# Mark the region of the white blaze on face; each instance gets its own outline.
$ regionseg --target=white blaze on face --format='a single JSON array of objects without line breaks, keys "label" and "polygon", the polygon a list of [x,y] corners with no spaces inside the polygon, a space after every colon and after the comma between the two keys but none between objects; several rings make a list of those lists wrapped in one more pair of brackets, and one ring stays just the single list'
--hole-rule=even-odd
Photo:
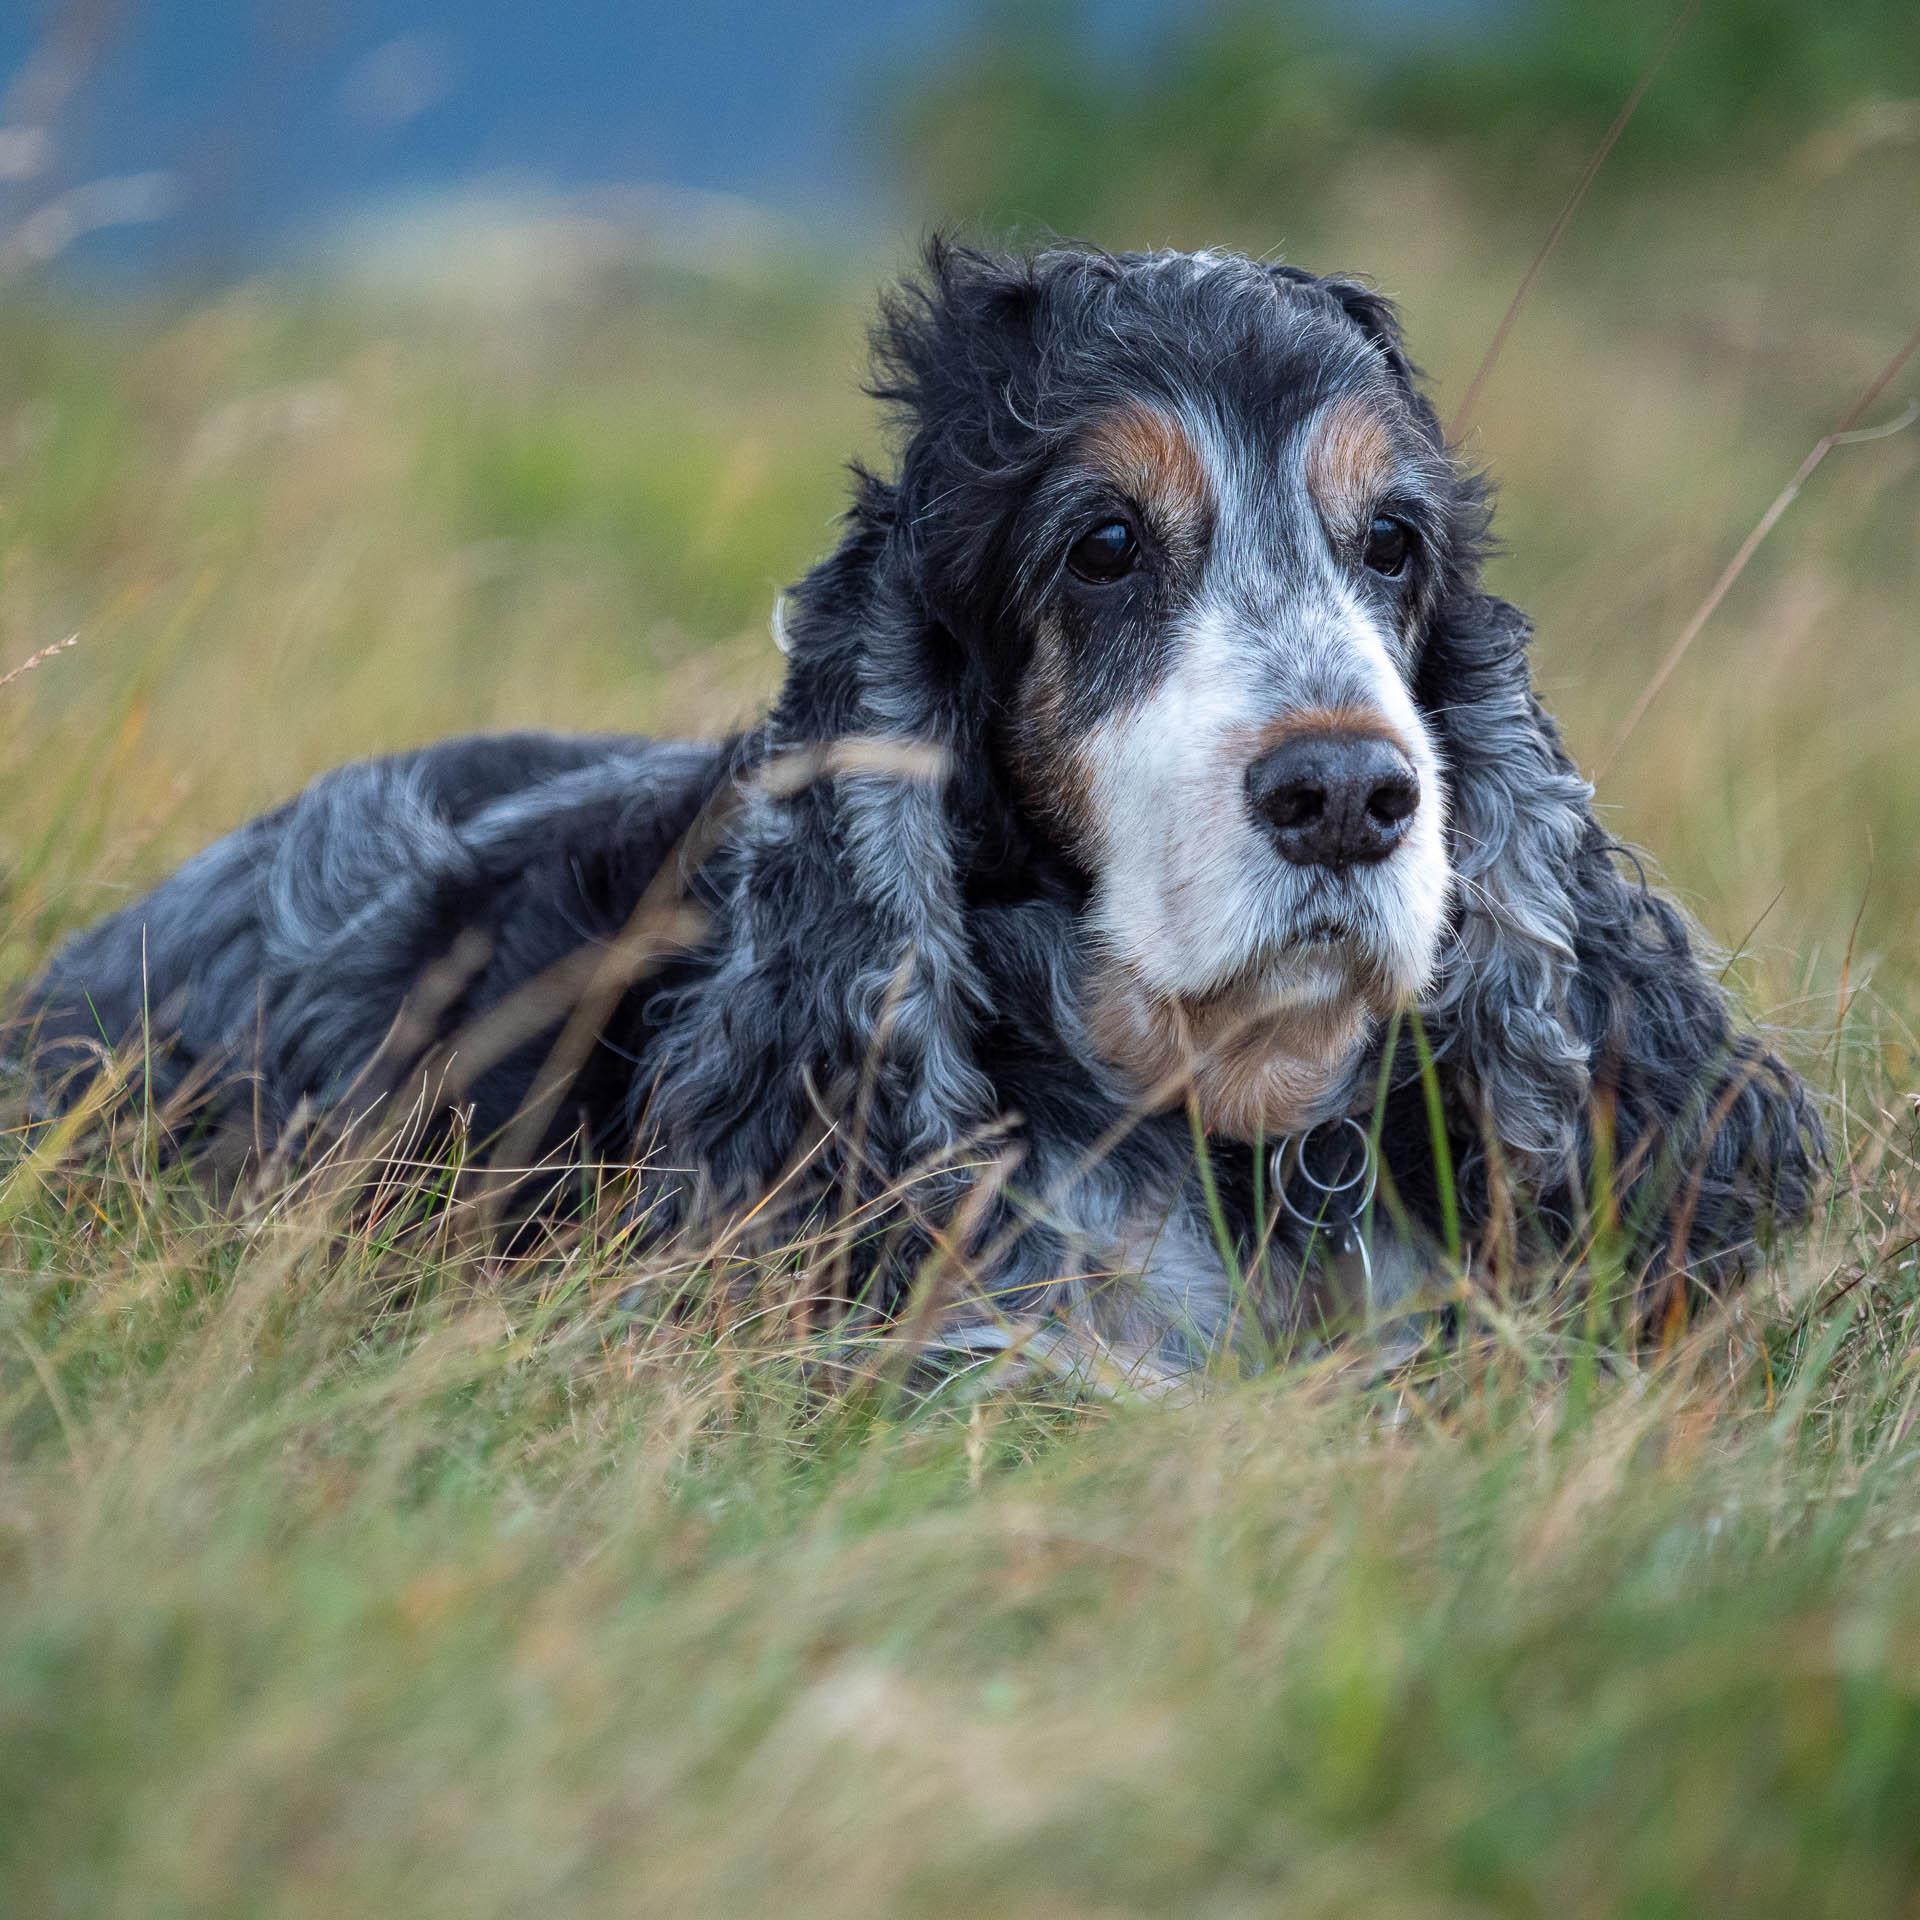
[{"label": "white blaze on face", "polygon": [[[1204,595],[1175,637],[1171,668],[1141,705],[1101,723],[1080,745],[1097,841],[1092,925],[1109,957],[1126,965],[1148,992],[1182,1000],[1205,997],[1231,985],[1254,986],[1273,1008],[1319,1004],[1353,991],[1357,945],[1374,973],[1400,994],[1416,993],[1431,973],[1443,927],[1448,885],[1440,771],[1433,747],[1376,618],[1349,587],[1330,577],[1316,582],[1311,606],[1292,599],[1270,630],[1257,631],[1217,593]],[[1294,866],[1282,858],[1248,803],[1247,774],[1271,729],[1317,708],[1368,709],[1391,728],[1418,774],[1422,797],[1402,842],[1386,859],[1340,872]],[[1331,921],[1353,927],[1354,945],[1303,944],[1314,925]]]},{"label": "white blaze on face", "polygon": [[1176,637],[1172,667],[1141,706],[1102,722],[1082,743],[1098,846],[1093,923],[1107,949],[1130,964],[1148,988],[1179,997],[1206,993],[1238,973],[1247,953],[1247,933],[1268,920],[1247,843],[1254,824],[1245,802],[1245,771],[1233,744],[1255,735],[1264,717],[1229,626],[1216,610],[1206,608]]}]

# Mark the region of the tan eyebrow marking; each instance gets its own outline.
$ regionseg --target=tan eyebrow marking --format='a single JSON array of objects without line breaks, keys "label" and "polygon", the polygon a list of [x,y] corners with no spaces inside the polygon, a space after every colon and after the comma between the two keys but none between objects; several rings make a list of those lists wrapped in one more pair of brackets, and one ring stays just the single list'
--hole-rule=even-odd
[{"label": "tan eyebrow marking", "polygon": [[1142,403],[1131,403],[1100,421],[1087,433],[1083,446],[1085,457],[1121,490],[1139,503],[1164,539],[1175,542],[1199,541],[1211,510],[1211,491],[1202,455],[1185,429],[1174,418]]},{"label": "tan eyebrow marking", "polygon": [[1330,530],[1357,529],[1395,471],[1395,443],[1388,422],[1379,408],[1364,395],[1348,395],[1324,410],[1312,425],[1304,462],[1306,484]]}]

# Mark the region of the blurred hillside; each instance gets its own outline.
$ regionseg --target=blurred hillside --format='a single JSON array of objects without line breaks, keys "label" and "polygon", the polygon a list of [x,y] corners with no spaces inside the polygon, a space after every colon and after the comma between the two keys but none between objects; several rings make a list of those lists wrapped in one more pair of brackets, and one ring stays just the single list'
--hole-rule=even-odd
[{"label": "blurred hillside", "polygon": [[1845,0],[1818,8],[1792,0],[1539,0],[1475,13],[1409,8],[1387,18],[1285,1],[1211,9],[1172,20],[1149,55],[1120,72],[1088,58],[1090,9],[1064,4],[1001,8],[961,52],[930,64],[894,118],[925,204],[1008,223],[1142,241],[1200,209],[1256,246],[1270,245],[1276,219],[1297,239],[1333,232],[1316,200],[1356,167],[1388,155],[1447,170],[1484,219],[1528,225],[1550,213],[1679,20],[1671,50],[1598,183],[1602,203],[1769,172],[1786,152],[1811,139],[1803,158],[1813,172],[1840,172],[1864,149],[1920,141],[1920,13],[1902,0]]}]

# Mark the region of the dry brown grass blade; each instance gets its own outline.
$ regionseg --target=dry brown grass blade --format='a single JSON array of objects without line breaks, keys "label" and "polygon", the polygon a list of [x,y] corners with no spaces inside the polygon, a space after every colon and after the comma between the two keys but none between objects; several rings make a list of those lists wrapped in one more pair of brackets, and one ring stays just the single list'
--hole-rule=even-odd
[{"label": "dry brown grass blade", "polygon": [[1700,0],[1688,0],[1595,149],[1549,231],[1526,270],[1446,431],[1449,441],[1458,442],[1471,423],[1479,398],[1542,271],[1561,241],[1593,183],[1700,4]]},{"label": "dry brown grass blade", "polygon": [[0,674],[0,690],[4,688],[53,658],[77,645],[80,635],[76,632],[62,640],[40,649],[5,674]]},{"label": "dry brown grass blade", "polygon": [[1840,420],[1817,442],[1747,536],[1680,633],[1622,723],[1591,776],[1596,783],[1605,776],[1652,703],[1761,544],[1832,449],[1846,440],[1865,414],[1920,346],[1920,328],[1916,328],[1870,381]]}]

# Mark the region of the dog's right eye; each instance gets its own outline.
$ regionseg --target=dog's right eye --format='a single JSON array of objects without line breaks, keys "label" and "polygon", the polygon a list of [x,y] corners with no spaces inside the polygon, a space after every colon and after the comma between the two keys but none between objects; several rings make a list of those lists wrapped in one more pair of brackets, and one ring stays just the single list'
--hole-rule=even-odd
[{"label": "dog's right eye", "polygon": [[1082,579],[1095,584],[1108,584],[1123,578],[1135,568],[1139,559],[1139,543],[1131,528],[1124,521],[1112,521],[1086,532],[1067,552],[1066,561],[1069,570]]}]

